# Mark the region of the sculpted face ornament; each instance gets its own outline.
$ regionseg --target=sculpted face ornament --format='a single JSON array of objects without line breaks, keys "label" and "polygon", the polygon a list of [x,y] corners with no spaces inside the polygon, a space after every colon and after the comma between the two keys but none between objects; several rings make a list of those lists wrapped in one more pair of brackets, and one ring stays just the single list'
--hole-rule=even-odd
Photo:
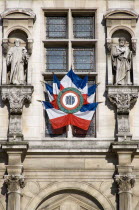
[{"label": "sculpted face ornament", "polygon": [[82,95],[80,91],[74,88],[66,88],[64,89],[60,92],[58,96],[58,100],[57,100],[59,108],[66,113],[74,113],[78,111],[79,111],[83,104],[83,99]]}]

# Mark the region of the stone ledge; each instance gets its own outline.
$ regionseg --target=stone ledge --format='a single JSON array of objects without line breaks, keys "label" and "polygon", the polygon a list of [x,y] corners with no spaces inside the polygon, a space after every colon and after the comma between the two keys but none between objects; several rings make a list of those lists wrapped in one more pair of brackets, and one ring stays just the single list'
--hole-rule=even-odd
[{"label": "stone ledge", "polygon": [[29,145],[28,146],[28,142],[4,142],[6,143],[2,142],[1,144],[1,148],[6,151],[12,150],[16,151],[14,150],[18,151],[23,150],[27,150]]}]

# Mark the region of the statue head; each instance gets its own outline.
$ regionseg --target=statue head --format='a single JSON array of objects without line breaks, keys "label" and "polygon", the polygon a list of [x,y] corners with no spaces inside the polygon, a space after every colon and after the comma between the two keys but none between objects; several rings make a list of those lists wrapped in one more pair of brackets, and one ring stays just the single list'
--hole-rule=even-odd
[{"label": "statue head", "polygon": [[119,38],[119,46],[125,46],[126,40],[124,37],[120,37],[122,38]]},{"label": "statue head", "polygon": [[20,46],[21,42],[19,39],[16,39],[14,42],[15,46],[18,47]]}]

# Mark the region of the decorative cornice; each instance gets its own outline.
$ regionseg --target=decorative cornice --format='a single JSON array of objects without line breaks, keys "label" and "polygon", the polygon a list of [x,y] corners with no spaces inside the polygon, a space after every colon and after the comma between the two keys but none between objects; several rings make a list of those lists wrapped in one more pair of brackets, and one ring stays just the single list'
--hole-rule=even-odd
[{"label": "decorative cornice", "polygon": [[[111,19],[112,18],[113,19],[112,15],[113,17],[114,14],[121,13],[119,14],[124,13],[128,15],[129,15],[129,16],[124,18],[125,19],[129,19],[130,16],[130,20],[131,19],[138,19],[138,12],[137,14],[134,10],[126,9],[118,8],[116,9],[110,9],[104,14],[104,18],[107,19]],[[113,18],[116,19],[116,18],[117,17]]]},{"label": "decorative cornice", "polygon": [[21,8],[12,8],[5,10],[2,14],[1,12],[1,17],[2,19],[7,18],[9,17],[7,16],[15,13],[19,13],[27,15],[28,17],[25,18],[28,19],[34,19],[35,21],[36,16],[34,12],[33,13],[32,9],[26,8],[27,9]]}]

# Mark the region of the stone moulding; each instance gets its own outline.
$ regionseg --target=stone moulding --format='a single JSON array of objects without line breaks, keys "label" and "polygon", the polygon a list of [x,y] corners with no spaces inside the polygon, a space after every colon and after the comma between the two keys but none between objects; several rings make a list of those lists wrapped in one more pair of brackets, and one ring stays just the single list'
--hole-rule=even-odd
[{"label": "stone moulding", "polygon": [[34,19],[35,21],[36,16],[33,11],[32,9],[27,8],[23,9],[25,8],[13,8],[5,10],[2,14],[1,12],[1,18],[4,19],[10,18],[7,16],[17,13],[23,14],[26,16],[22,19]]},{"label": "stone moulding", "polygon": [[[137,20],[139,16],[138,17],[138,13],[137,13],[133,10],[127,9],[123,9],[119,8],[121,9],[111,9],[107,11],[104,15],[104,18],[107,19],[122,19],[120,18],[125,19],[135,19]],[[119,14],[119,16],[115,16],[115,14]],[[125,14],[125,16],[122,15]]]}]

